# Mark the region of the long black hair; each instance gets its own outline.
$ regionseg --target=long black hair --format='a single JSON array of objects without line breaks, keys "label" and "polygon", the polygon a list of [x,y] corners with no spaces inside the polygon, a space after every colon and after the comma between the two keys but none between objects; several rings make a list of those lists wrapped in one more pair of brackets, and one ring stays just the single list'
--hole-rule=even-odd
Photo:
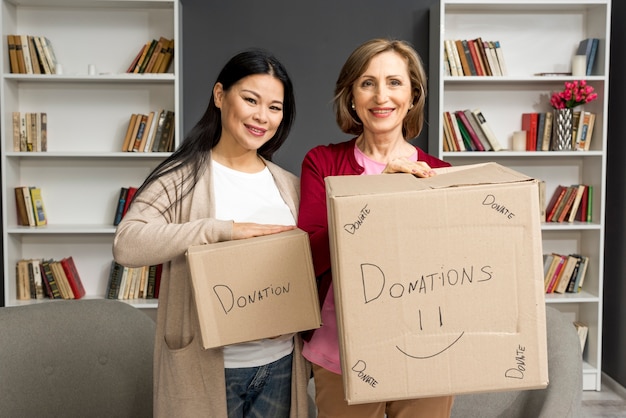
[{"label": "long black hair", "polygon": [[[265,74],[273,76],[281,82],[284,88],[283,109],[283,118],[274,136],[257,150],[258,154],[267,160],[271,161],[274,154],[286,140],[295,119],[295,100],[292,83],[286,70],[277,58],[267,51],[260,49],[250,49],[239,53],[230,59],[221,70],[214,84],[220,83],[227,92],[232,86],[245,77],[258,74]],[[220,142],[222,127],[220,109],[216,107],[213,93],[211,93],[207,109],[202,117],[192,129],[175,152],[155,168],[148,176],[137,192],[136,195],[159,178],[183,167],[190,166],[189,177],[182,179],[186,184],[181,198],[191,191],[206,168],[210,151]]]}]

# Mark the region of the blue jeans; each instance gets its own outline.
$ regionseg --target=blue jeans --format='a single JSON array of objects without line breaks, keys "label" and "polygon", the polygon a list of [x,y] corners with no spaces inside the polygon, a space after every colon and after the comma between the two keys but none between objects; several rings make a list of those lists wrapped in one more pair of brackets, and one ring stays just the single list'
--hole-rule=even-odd
[{"label": "blue jeans", "polygon": [[275,361],[259,367],[239,368],[225,368],[228,418],[288,418],[290,413],[292,365],[293,353]]}]

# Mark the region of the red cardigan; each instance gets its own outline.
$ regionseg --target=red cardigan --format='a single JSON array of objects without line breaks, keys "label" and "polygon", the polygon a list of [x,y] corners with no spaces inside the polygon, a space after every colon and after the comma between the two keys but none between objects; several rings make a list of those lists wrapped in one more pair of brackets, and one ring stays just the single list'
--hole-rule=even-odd
[{"label": "red cardigan", "polygon": [[[345,142],[315,147],[308,152],[303,160],[301,174],[301,195],[298,219],[298,227],[309,233],[315,274],[318,281],[319,289],[320,307],[324,300],[332,279],[331,270],[325,183],[324,179],[328,176],[349,175],[361,175],[365,169],[357,163],[354,154],[356,138]],[[428,154],[417,147],[418,161],[424,161],[434,168],[451,166],[450,164]]]}]

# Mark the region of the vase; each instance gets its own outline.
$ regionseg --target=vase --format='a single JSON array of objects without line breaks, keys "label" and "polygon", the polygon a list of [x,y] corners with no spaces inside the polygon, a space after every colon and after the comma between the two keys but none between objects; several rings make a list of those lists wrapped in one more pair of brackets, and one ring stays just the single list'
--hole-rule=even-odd
[{"label": "vase", "polygon": [[572,149],[573,112],[573,108],[565,108],[563,109],[555,109],[553,115],[553,130],[552,145],[551,149],[554,151],[571,151]]}]

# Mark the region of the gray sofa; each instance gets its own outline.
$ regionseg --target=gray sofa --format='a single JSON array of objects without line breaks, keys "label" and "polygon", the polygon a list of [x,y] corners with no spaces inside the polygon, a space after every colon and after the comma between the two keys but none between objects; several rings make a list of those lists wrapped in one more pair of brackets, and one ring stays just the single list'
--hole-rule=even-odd
[{"label": "gray sofa", "polygon": [[140,310],[115,300],[81,300],[50,301],[38,304],[0,309],[0,417],[23,418],[59,417],[68,418],[120,417],[137,418],[152,416],[152,366],[155,326],[154,321]]}]

